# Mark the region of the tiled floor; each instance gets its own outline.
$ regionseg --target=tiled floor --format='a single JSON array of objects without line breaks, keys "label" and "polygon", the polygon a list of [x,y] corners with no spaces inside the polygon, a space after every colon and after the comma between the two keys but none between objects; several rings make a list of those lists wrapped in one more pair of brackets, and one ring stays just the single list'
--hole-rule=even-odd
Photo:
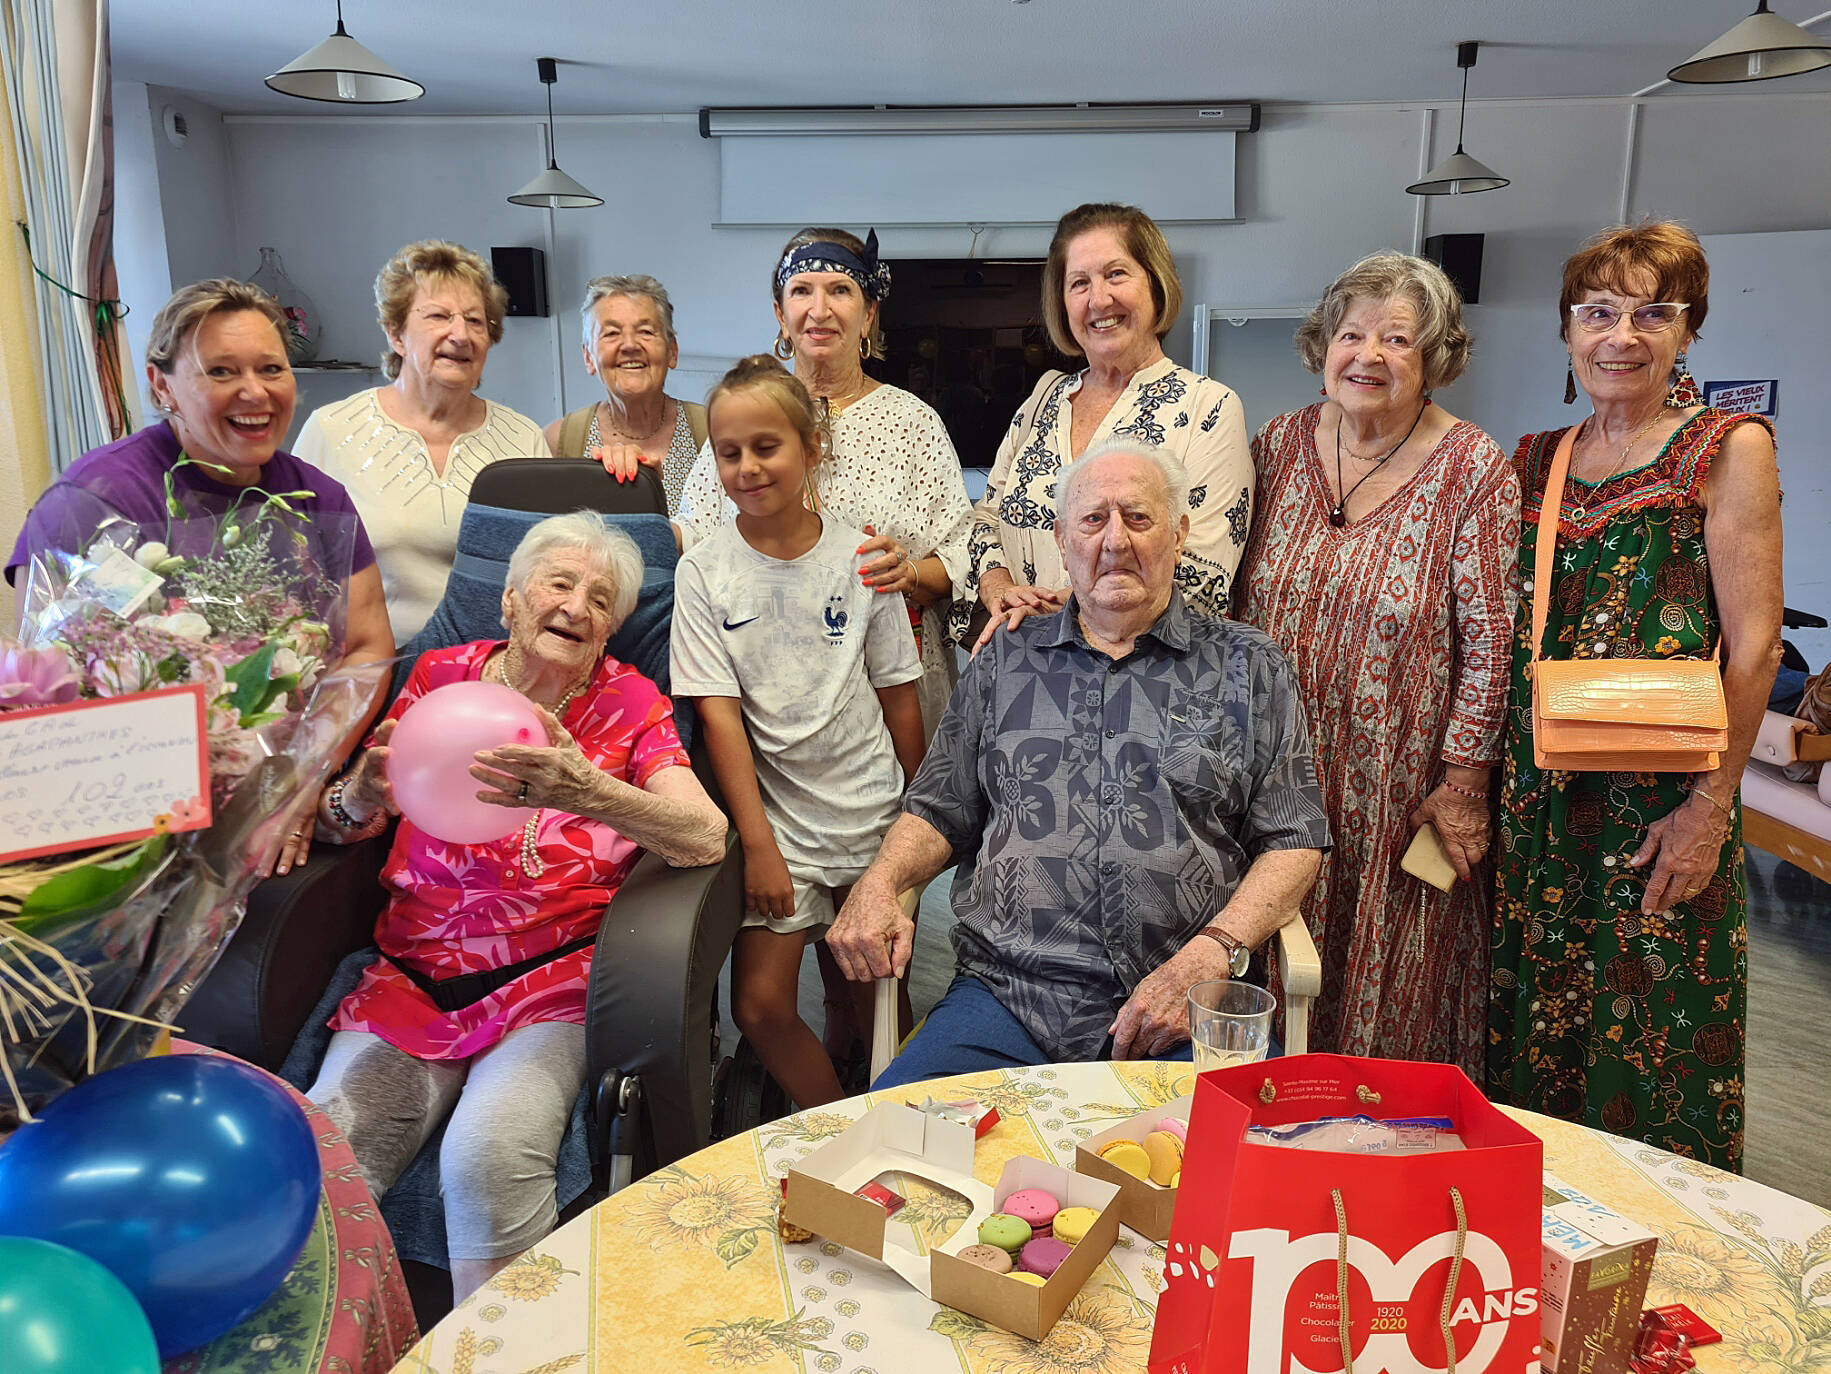
[{"label": "tiled floor", "polygon": [[[1745,1171],[1750,1178],[1831,1208],[1831,887],[1763,852],[1749,851],[1750,914],[1750,1005],[1747,1078],[1749,1117]],[[924,895],[913,964],[912,998],[918,1018],[941,996],[952,976],[953,956],[947,933],[953,924],[947,898],[951,870],[932,883]],[[800,992],[802,1016],[818,1027],[822,1002],[818,972],[811,957],[804,964]],[[724,1045],[736,1044],[736,1032],[726,1019]]]}]

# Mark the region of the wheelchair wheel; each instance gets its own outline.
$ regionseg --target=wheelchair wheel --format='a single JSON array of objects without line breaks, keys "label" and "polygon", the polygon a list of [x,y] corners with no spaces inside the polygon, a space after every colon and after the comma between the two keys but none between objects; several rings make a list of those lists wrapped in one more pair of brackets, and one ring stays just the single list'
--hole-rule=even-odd
[{"label": "wheelchair wheel", "polygon": [[744,1133],[790,1113],[794,1109],[785,1092],[767,1072],[749,1041],[740,1036],[733,1054],[720,1064],[715,1080],[713,1105],[712,1138],[720,1140]]}]

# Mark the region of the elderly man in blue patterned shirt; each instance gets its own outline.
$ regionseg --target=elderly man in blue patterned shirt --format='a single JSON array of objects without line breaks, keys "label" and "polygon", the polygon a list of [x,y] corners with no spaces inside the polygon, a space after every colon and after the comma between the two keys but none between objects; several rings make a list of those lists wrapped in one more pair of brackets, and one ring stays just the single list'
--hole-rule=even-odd
[{"label": "elderly man in blue patterned shirt", "polygon": [[1173,582],[1187,528],[1188,479],[1175,458],[1134,440],[1106,443],[1062,470],[1056,531],[1074,594],[1063,609],[1013,608],[965,673],[875,863],[855,885],[827,938],[838,965],[856,981],[905,972],[915,931],[896,895],[954,864],[956,980],[876,1088],[952,1073],[1066,1060],[1187,1056],[1187,989],[1228,972],[1290,917],[1315,880],[1328,837],[1302,706],[1285,655],[1258,629],[1189,612]]}]

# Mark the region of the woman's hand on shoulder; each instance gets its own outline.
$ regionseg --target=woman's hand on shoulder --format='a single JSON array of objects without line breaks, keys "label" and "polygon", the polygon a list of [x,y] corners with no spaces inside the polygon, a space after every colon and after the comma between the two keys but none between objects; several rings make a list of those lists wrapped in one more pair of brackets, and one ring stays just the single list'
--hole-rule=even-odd
[{"label": "woman's hand on shoulder", "polygon": [[1005,586],[988,594],[982,590],[982,598],[991,613],[985,627],[971,648],[971,654],[976,655],[1000,628],[1010,630],[1031,616],[1053,614],[1065,606],[1070,588],[1049,589],[1011,582],[1007,574]]}]

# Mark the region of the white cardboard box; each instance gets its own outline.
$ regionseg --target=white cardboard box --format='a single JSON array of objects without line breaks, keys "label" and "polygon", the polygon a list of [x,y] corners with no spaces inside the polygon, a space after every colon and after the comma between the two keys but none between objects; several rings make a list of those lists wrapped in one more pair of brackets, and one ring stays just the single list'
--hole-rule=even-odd
[{"label": "white cardboard box", "polygon": [[[1035,1158],[1021,1157],[1008,1161],[996,1186],[989,1188],[972,1176],[975,1136],[971,1127],[938,1119],[898,1103],[875,1107],[837,1138],[788,1170],[785,1219],[886,1264],[924,1295],[1035,1341],[1044,1337],[1115,1242],[1119,1220],[1118,1187]],[[976,1242],[980,1223],[999,1209],[1011,1192],[1043,1187],[1067,1206],[1093,1207],[1100,1215],[1055,1274],[1040,1289],[957,1259],[957,1251]],[[954,1233],[924,1256],[905,1246],[884,1244],[887,1216],[883,1207],[855,1191],[887,1170],[913,1174],[964,1196],[973,1210]]]}]

